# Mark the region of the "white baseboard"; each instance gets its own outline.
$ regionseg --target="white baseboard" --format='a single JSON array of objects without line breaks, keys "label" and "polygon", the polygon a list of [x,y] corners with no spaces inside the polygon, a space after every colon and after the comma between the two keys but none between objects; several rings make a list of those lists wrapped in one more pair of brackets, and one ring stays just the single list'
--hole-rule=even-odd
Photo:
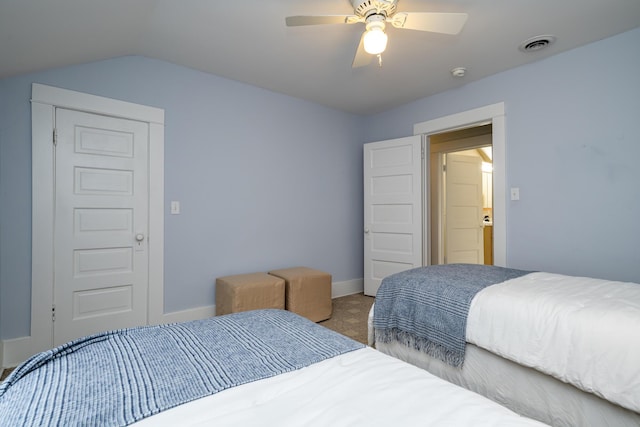
[{"label": "white baseboard", "polygon": [[207,318],[215,316],[215,305],[211,305],[202,307],[163,314],[162,319],[163,323],[169,323],[182,322],[194,320],[198,320]]},{"label": "white baseboard", "polygon": [[[33,348],[32,337],[28,336],[18,338],[0,341],[0,367],[5,368],[14,367],[21,363],[33,355]],[[201,307],[163,314],[162,317],[162,323],[171,323],[202,319],[215,316],[215,305]],[[363,292],[364,288],[364,283],[363,279],[354,279],[346,281],[332,283],[332,298],[336,298]]]},{"label": "white baseboard", "polygon": [[[215,315],[215,305],[201,307],[163,314],[162,321],[165,323],[182,322],[207,318]],[[364,290],[364,283],[363,279],[351,279],[353,280],[332,283],[332,298],[336,298],[363,292]]]},{"label": "white baseboard", "polygon": [[[18,338],[6,340],[0,340],[0,367],[5,368],[15,367],[30,357],[38,352],[46,349],[33,349],[34,342],[32,336],[26,336]],[[161,323],[171,323],[195,320],[211,317],[215,315],[215,305],[162,314]]]},{"label": "white baseboard", "polygon": [[353,279],[346,281],[340,282],[336,282],[332,283],[332,298],[336,298],[363,292],[364,290],[364,279]]},{"label": "white baseboard", "polygon": [[27,336],[18,338],[0,341],[0,365],[3,369],[15,367],[30,357],[34,354],[32,347],[32,340],[31,336]]}]

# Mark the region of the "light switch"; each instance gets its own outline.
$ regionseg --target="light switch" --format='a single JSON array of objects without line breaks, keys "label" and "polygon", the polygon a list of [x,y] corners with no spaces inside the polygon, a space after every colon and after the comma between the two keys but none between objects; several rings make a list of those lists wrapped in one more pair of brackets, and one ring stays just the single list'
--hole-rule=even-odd
[{"label": "light switch", "polygon": [[171,214],[176,215],[176,214],[180,214],[180,202],[178,201],[171,201],[171,206],[170,211],[171,209]]},{"label": "light switch", "polygon": [[517,187],[512,187],[511,190],[511,200],[514,201],[519,200],[520,197],[519,192],[519,188]]}]

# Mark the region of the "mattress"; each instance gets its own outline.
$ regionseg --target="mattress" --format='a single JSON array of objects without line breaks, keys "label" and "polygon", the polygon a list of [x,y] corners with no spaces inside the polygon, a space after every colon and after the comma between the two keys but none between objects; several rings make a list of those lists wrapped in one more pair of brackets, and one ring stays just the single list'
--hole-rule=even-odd
[{"label": "mattress", "polygon": [[465,340],[522,365],[531,367],[636,412],[640,412],[640,313],[640,284],[609,281],[598,279],[537,272],[488,287],[478,293],[470,305]]},{"label": "mattress", "polygon": [[465,361],[462,368],[453,367],[439,360],[397,342],[376,344],[377,348],[384,353],[410,363],[455,384],[478,393],[520,414],[554,426],[565,427],[581,426],[586,427],[616,426],[623,427],[640,426],[640,414],[613,404],[593,394],[585,392],[534,369],[523,366],[496,355],[472,344],[467,344]]},{"label": "mattress", "polygon": [[0,424],[27,426],[122,426],[126,425],[181,426],[295,426],[412,425],[540,426],[538,422],[522,417],[486,398],[445,381],[417,367],[391,357],[288,311],[276,310],[255,310],[189,322],[110,331],[82,338],[36,355],[17,367],[0,386]]},{"label": "mattress", "polygon": [[444,381],[419,368],[386,355],[368,347],[335,357],[302,369],[233,388],[177,407],[138,422],[135,426],[277,426],[316,426],[320,427],[413,425],[428,426],[534,426],[543,424],[518,415],[484,397]]},{"label": "mattress", "polygon": [[[375,343],[378,349],[429,370],[442,377],[486,395],[518,412],[555,425],[640,425],[640,368],[640,342],[637,332],[640,328],[640,284],[613,282],[597,279],[536,272],[484,288],[471,301],[466,328],[466,357],[462,369],[456,369],[425,354],[394,341],[387,344]],[[369,342],[373,344],[372,306],[369,328]]]}]

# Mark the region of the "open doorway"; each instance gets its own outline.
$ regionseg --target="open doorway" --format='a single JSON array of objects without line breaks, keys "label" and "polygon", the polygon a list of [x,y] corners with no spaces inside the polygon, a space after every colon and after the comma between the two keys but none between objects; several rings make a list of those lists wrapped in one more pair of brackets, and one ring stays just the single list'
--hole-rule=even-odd
[{"label": "open doorway", "polygon": [[431,220],[430,257],[430,264],[468,263],[493,265],[494,261],[493,252],[493,182],[492,124],[483,125],[430,135],[429,175],[430,215]]}]

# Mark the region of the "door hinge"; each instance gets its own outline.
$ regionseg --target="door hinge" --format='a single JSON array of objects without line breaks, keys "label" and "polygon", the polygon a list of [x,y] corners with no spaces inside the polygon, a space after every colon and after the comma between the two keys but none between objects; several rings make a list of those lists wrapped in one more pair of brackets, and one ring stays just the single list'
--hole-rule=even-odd
[{"label": "door hinge", "polygon": [[57,132],[55,128],[53,130],[53,145],[56,146],[57,146]]},{"label": "door hinge", "polygon": [[421,147],[421,159],[424,159],[425,157],[425,152],[424,147]]},{"label": "door hinge", "polygon": [[443,172],[446,172],[446,165],[443,165],[443,169],[442,167]]},{"label": "door hinge", "polygon": [[51,310],[52,317],[52,321],[53,321],[57,320],[55,318],[55,304],[53,304],[52,307],[52,312]]}]

